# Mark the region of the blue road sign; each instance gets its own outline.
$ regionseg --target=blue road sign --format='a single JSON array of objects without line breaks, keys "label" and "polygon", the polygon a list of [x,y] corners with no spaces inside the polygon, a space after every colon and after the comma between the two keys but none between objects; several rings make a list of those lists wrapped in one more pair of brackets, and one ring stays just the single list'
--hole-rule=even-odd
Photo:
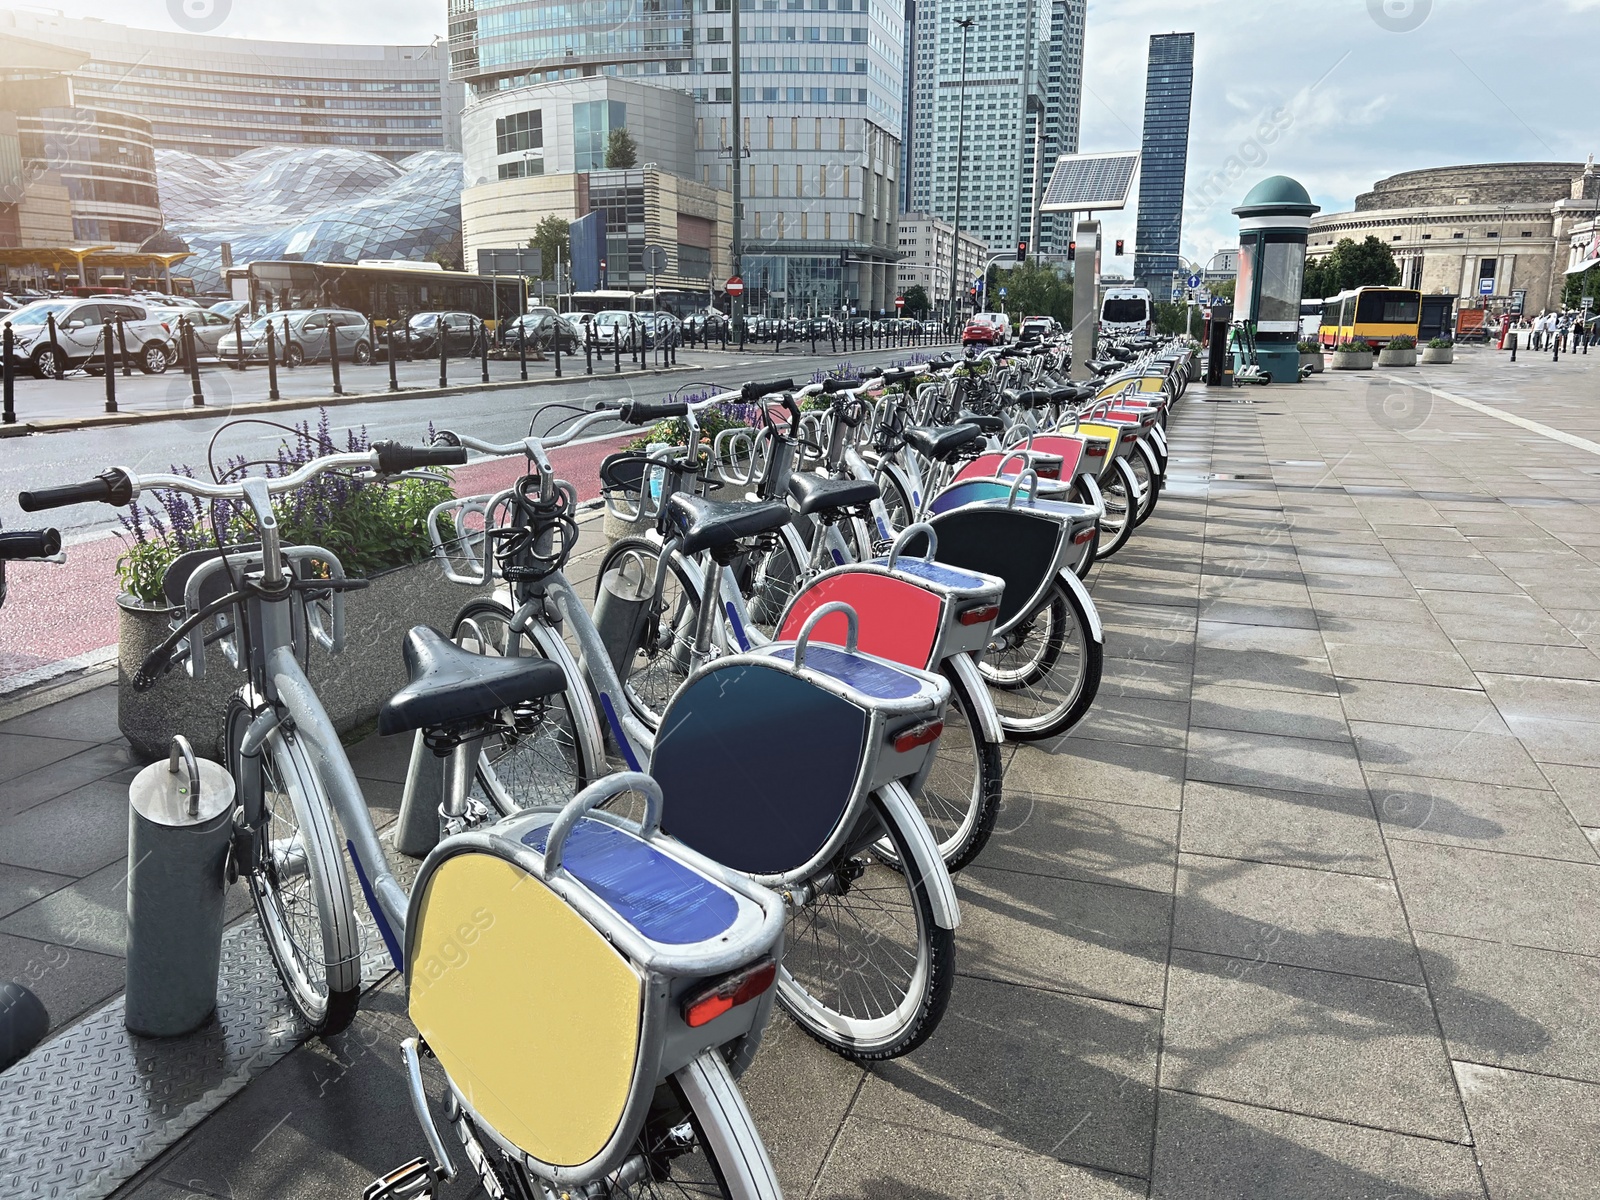
[{"label": "blue road sign", "polygon": [[1198,274],[1190,274],[1187,280],[1187,288],[1194,289],[1200,287],[1203,278]]},{"label": "blue road sign", "polygon": [[1480,294],[1485,295],[1492,295],[1494,291],[1494,281],[1491,277],[1484,279],[1480,279]]},{"label": "blue road sign", "polygon": [[999,294],[1002,298],[1006,297],[1008,293],[1006,287],[1003,286],[999,288]]}]

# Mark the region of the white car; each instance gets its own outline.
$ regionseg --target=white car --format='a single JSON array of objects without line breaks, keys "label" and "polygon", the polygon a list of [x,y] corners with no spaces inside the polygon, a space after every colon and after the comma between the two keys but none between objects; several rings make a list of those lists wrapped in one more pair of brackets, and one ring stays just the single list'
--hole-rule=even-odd
[{"label": "white car", "polygon": [[204,358],[218,356],[218,344],[223,336],[233,332],[234,325],[232,320],[218,313],[202,309],[160,307],[152,306],[147,310],[152,317],[168,325],[177,346],[177,358],[182,359],[183,349],[180,341],[179,318],[185,319],[192,328],[197,356]]},{"label": "white car", "polygon": [[[72,369],[82,367],[94,372],[100,370],[105,350],[103,335],[107,322],[115,329],[119,317],[128,354],[144,374],[162,374],[178,359],[173,337],[177,326],[150,315],[145,306],[118,297],[81,300],[64,297],[37,301],[5,317],[13,333],[12,360],[39,378],[59,378]],[[49,317],[55,318],[55,339],[50,338]]]},{"label": "white car", "polygon": [[607,351],[619,346],[622,351],[631,352],[634,348],[636,334],[642,342],[646,331],[641,327],[638,319],[634,314],[620,310],[605,310],[595,315],[592,325],[596,347]]},{"label": "white car", "polygon": [[989,326],[994,331],[994,345],[1007,344],[1011,340],[1012,330],[1009,315],[1002,312],[977,312],[969,318],[968,325],[981,324]]}]

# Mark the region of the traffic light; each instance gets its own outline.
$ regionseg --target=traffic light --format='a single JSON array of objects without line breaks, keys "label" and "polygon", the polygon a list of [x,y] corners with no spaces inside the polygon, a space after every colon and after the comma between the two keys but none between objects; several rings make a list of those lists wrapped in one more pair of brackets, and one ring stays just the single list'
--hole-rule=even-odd
[{"label": "traffic light", "polygon": [[1071,261],[1075,260],[1076,246],[1075,240],[1068,242],[1068,249],[1067,256],[1070,262]]},{"label": "traffic light", "polygon": [[1019,241],[1017,245],[1016,260],[1018,264],[1022,264],[1027,261],[1028,241],[1024,239]]},{"label": "traffic light", "polygon": [[1115,244],[1115,252],[1116,256],[1124,256],[1124,239],[1116,239]]}]

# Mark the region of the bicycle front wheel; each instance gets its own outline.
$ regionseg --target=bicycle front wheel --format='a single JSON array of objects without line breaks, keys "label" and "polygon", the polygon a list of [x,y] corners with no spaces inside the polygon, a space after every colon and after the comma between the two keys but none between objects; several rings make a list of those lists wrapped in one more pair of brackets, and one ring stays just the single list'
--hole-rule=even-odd
[{"label": "bicycle front wheel", "polygon": [[[658,1087],[633,1152],[595,1194],[610,1200],[652,1200],[671,1197],[699,1200],[780,1200],[781,1194],[770,1163],[745,1106],[716,1049],[703,1054]],[[487,1193],[513,1200],[552,1200],[557,1196],[587,1194],[582,1188],[566,1189],[543,1180],[478,1126],[452,1097],[450,1120],[471,1164],[475,1167]]]},{"label": "bicycle front wheel", "polygon": [[317,775],[299,741],[291,735],[274,735],[259,756],[246,760],[241,751],[245,733],[261,708],[236,695],[230,702],[225,719],[225,753],[240,796],[259,790],[263,799],[259,862],[245,875],[267,947],[293,1008],[315,1035],[326,1038],[347,1028],[356,1014],[361,984],[360,937],[331,811]]},{"label": "bicycle front wheel", "polygon": [[[651,603],[632,654],[626,660],[619,674],[628,703],[639,719],[652,729],[658,728],[669,701],[689,674],[699,616],[698,584],[679,555],[672,556],[661,592]],[[612,567],[630,556],[637,556],[639,568],[654,574],[662,549],[660,545],[644,537],[628,537],[616,541],[603,558],[597,577],[597,590]]]},{"label": "bicycle front wheel", "polygon": [[892,863],[913,861],[906,838],[876,797],[872,799],[875,840],[887,840],[893,858],[880,854],[875,847],[840,856],[810,882],[810,901],[789,911],[779,975],[778,1000],[806,1033],[841,1055],[859,1061],[886,1060],[910,1052],[932,1033],[947,1006],[954,977],[954,932],[936,924],[928,887],[916,870],[901,872]]},{"label": "bicycle front wheel", "polygon": [[[529,807],[560,807],[600,773],[601,764],[589,763],[581,723],[587,719],[588,708],[578,698],[574,680],[568,677],[564,691],[498,711],[480,756],[474,795],[492,804],[503,815]],[[486,597],[467,604],[456,618],[451,638],[459,645],[474,652],[495,657],[543,658],[543,650],[526,631],[512,629],[512,613],[501,602]]]},{"label": "bicycle front wheel", "polygon": [[979,664],[1006,735],[1020,740],[1040,740],[1058,735],[1076,724],[1088,711],[1098,691],[1103,665],[1103,644],[1093,636],[1090,615],[1074,590],[1057,581],[1051,588],[1042,606],[996,639]]}]

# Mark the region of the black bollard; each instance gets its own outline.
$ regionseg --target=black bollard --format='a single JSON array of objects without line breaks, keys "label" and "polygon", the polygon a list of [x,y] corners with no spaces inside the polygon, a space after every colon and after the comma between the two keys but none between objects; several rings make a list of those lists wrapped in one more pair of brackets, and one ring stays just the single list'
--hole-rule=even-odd
[{"label": "black bollard", "polygon": [[269,399],[275,401],[281,398],[279,390],[277,369],[276,339],[273,325],[270,321],[266,323],[265,336],[265,353],[268,372],[269,392]]},{"label": "black bollard", "polygon": [[0,398],[0,423],[15,424],[17,420],[15,409],[15,390],[14,335],[10,322],[6,322],[0,332],[0,356],[4,357],[0,365],[0,384],[3,384],[3,398]]},{"label": "black bollard", "polygon": [[328,327],[328,341],[333,390],[333,395],[340,396],[344,394],[341,381],[339,357],[339,350],[337,344],[338,326],[334,324],[330,316]]},{"label": "black bollard", "polygon": [[[528,378],[526,346],[529,332],[524,315],[520,324],[518,338],[520,379],[525,382]],[[556,373],[559,377],[559,339],[556,339],[556,346],[557,366]]]},{"label": "black bollard", "polygon": [[48,342],[53,352],[53,362],[57,369],[56,379],[64,380],[67,373],[64,357],[61,352],[58,340],[55,313],[51,310],[47,315]]},{"label": "black bollard", "polygon": [[128,351],[123,317],[119,315],[116,319],[116,324],[118,344],[118,351],[121,362],[121,368],[124,379],[131,377],[132,364]]},{"label": "black bollard", "polygon": [[585,325],[584,330],[584,347],[586,364],[585,369],[585,375],[593,375],[593,356],[594,344],[592,327]]},{"label": "black bollard", "polygon": [[185,318],[180,318],[180,334],[182,350],[190,372],[192,404],[195,407],[205,407],[205,401],[200,378],[198,359],[196,352],[192,327]]},{"label": "black bollard", "polygon": [[102,334],[104,340],[103,351],[105,382],[105,412],[110,413],[119,412],[116,397],[116,374],[115,349],[113,340],[114,332],[111,321],[104,322]]},{"label": "black bollard", "polygon": [[394,323],[392,319],[386,322],[385,331],[386,354],[388,360],[389,382],[389,392],[399,392],[396,356],[393,334]]},{"label": "black bollard", "polygon": [[242,318],[239,314],[234,317],[234,330],[236,341],[237,370],[242,373],[246,368],[246,354],[242,334]]},{"label": "black bollard", "polygon": [[1510,345],[1510,362],[1517,362],[1518,336],[1516,332],[1512,332],[1509,337]]},{"label": "black bollard", "polygon": [[552,324],[552,348],[554,359],[554,374],[557,379],[563,376],[561,360],[562,346],[561,330],[561,324],[557,321]]},{"label": "black bollard", "polygon": [[438,341],[439,383],[440,388],[448,386],[447,364],[448,350],[444,317],[440,315],[436,320],[436,333]]},{"label": "black bollard", "polygon": [[621,374],[620,355],[620,327],[613,325],[614,367],[614,374]]},{"label": "black bollard", "polygon": [[486,383],[490,382],[489,367],[489,339],[486,321],[480,318],[477,323],[480,342],[481,366],[481,382]]}]

